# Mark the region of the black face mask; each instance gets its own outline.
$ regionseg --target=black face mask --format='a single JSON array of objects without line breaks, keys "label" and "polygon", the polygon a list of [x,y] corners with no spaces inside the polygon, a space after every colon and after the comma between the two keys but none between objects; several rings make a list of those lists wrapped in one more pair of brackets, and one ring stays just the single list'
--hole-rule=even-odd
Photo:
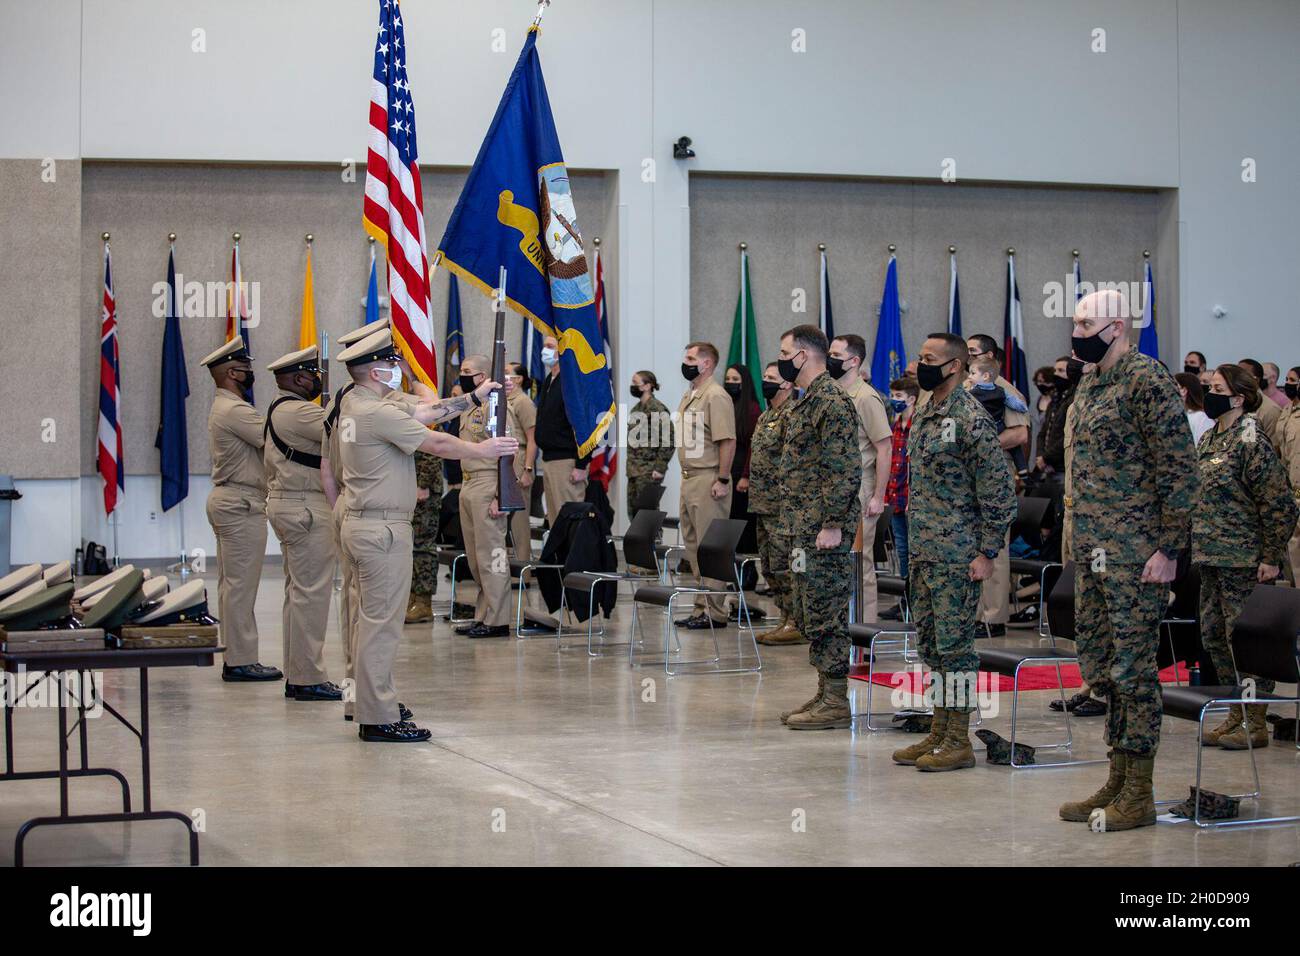
[{"label": "black face mask", "polygon": [[950,363],[943,363],[936,365],[920,362],[917,368],[917,379],[919,387],[927,391],[933,391],[953,375],[952,371],[946,374],[942,372],[943,366]]},{"label": "black face mask", "polygon": [[1283,390],[1287,397],[1293,401],[1300,397],[1300,384],[1290,383],[1285,383],[1283,386]]},{"label": "black face mask", "polygon": [[1069,384],[1076,385],[1082,378],[1084,367],[1086,363],[1073,357],[1067,360],[1067,371],[1066,380]]},{"label": "black face mask", "polygon": [[742,387],[741,383],[724,383],[724,389],[728,395],[734,399],[739,398],[742,392]]},{"label": "black face mask", "polygon": [[232,371],[232,375],[240,376],[235,379],[245,390],[252,389],[255,379],[255,373],[250,369],[237,369]]},{"label": "black face mask", "polygon": [[693,381],[699,376],[700,372],[698,366],[693,366],[683,363],[681,369],[683,377],[688,381]]},{"label": "black face mask", "polygon": [[1046,381],[1037,382],[1036,386],[1041,395],[1048,395],[1055,389],[1055,382],[1052,380],[1044,380]]},{"label": "black face mask", "polygon": [[634,386],[630,386],[630,393],[634,400],[640,401],[643,397],[641,390]]},{"label": "black face mask", "polygon": [[778,373],[784,381],[792,383],[796,381],[799,371],[795,366],[793,356],[788,359],[778,358]]},{"label": "black face mask", "polygon": [[1071,342],[1074,353],[1086,363],[1095,364],[1101,361],[1108,351],[1110,346],[1114,342],[1106,342],[1100,337],[1108,325],[1090,336],[1072,336]]},{"label": "black face mask", "polygon": [[1183,367],[1183,372],[1188,374],[1199,375],[1201,371],[1200,367],[1185,364]]},{"label": "black face mask", "polygon": [[307,399],[313,401],[321,395],[323,391],[323,382],[320,376],[316,376],[312,378],[312,383],[308,391]]},{"label": "black face mask", "polygon": [[827,357],[827,369],[833,378],[838,379],[844,375],[845,371],[844,364],[846,359],[831,357]]},{"label": "black face mask", "polygon": [[1054,388],[1059,391],[1063,390],[1073,383],[1067,372],[1066,376],[1054,375],[1053,382]]},{"label": "black face mask", "polygon": [[474,380],[476,376],[461,374],[459,377],[459,383],[463,393],[467,395],[473,392],[476,387]]},{"label": "black face mask", "polygon": [[761,384],[763,396],[766,400],[770,401],[775,398],[780,391],[781,387],[779,383],[764,381]]},{"label": "black face mask", "polygon": [[1215,420],[1232,410],[1231,400],[1232,396],[1209,392],[1205,392],[1204,397],[1204,409],[1207,416]]}]

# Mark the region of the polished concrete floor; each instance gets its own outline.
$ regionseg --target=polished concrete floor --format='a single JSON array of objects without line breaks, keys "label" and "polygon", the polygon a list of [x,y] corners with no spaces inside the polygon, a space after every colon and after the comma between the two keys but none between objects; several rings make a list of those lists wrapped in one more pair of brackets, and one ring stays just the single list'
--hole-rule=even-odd
[{"label": "polished concrete floor", "polygon": [[[1189,822],[1105,835],[1056,819],[1057,804],[1092,793],[1105,775],[1103,766],[1024,771],[986,765],[950,774],[925,774],[891,763],[890,751],[917,738],[897,732],[790,732],[779,723],[777,711],[804,701],[814,683],[805,647],[763,648],[763,674],[666,677],[660,668],[629,669],[624,648],[594,660],[581,648],[558,651],[553,639],[470,641],[440,623],[407,628],[395,672],[402,698],[434,735],[429,745],[362,744],[336,704],[287,702],[279,685],[227,685],[215,669],[157,670],[151,676],[155,807],[200,813],[204,865],[454,864],[459,865],[844,865],[1278,865],[1300,860],[1300,829],[1290,826],[1231,832],[1197,832]],[[179,824],[150,822],[41,829],[26,841],[27,864],[178,864],[186,862],[186,840]],[[0,864],[12,862],[12,836],[24,819],[57,811],[55,781],[0,783]],[[1268,812],[1300,812],[1300,751],[1277,744],[1258,754]],[[1158,796],[1186,796],[1195,766],[1193,726],[1167,720],[1157,775]],[[54,766],[55,712],[23,710],[16,716],[18,769]],[[138,801],[139,757],[133,736],[107,717],[91,725],[91,762],[119,765],[131,777]],[[279,664],[281,577],[269,566],[257,601],[264,662]],[[1236,793],[1249,788],[1248,757],[1214,750],[1207,754],[1207,787]],[[71,783],[73,812],[111,812],[120,803],[112,781],[84,778]],[[1024,739],[1033,744],[1060,734],[1062,722],[1047,711],[1047,691],[1023,696]],[[107,678],[108,702],[135,715],[137,677],[118,671]],[[1100,719],[1075,720],[1077,757],[1103,756]],[[332,621],[327,656],[332,676],[342,679],[341,651]],[[611,640],[627,639],[629,613],[622,603],[610,626]],[[1007,735],[1010,699],[984,725]],[[865,685],[853,680],[860,709]],[[706,649],[692,637],[687,652]]]}]

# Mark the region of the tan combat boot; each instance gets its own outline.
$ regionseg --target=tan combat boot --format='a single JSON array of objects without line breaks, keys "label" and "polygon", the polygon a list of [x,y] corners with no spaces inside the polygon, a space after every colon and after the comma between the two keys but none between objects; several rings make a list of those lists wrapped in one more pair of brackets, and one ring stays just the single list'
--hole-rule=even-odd
[{"label": "tan combat boot", "polygon": [[404,623],[409,625],[429,622],[433,620],[430,596],[410,594],[410,600],[405,615]]},{"label": "tan combat boot", "polygon": [[832,678],[826,677],[824,683],[822,695],[808,710],[790,716],[786,723],[787,727],[795,730],[842,729],[851,727],[852,716],[847,694],[848,678]]},{"label": "tan combat boot", "polygon": [[1245,707],[1245,720],[1232,733],[1219,738],[1218,745],[1224,750],[1245,750],[1249,747],[1256,749],[1266,747],[1270,744],[1266,717],[1267,711],[1267,704],[1252,704]]},{"label": "tan combat boot", "polygon": [[970,711],[960,711],[950,710],[944,738],[935,750],[930,753],[918,757],[915,765],[918,770],[929,772],[941,772],[974,767],[976,762],[972,745],[969,736]]},{"label": "tan combat boot", "polygon": [[1140,757],[1128,754],[1124,784],[1118,796],[1107,806],[1094,810],[1089,822],[1096,832],[1127,830],[1156,824],[1156,814],[1152,779],[1154,764],[1154,757]]},{"label": "tan combat boot", "polygon": [[825,682],[825,675],[819,672],[818,677],[818,687],[814,696],[809,700],[796,709],[781,712],[780,719],[783,724],[787,723],[790,717],[796,714],[805,712],[813,707],[821,698],[824,690]]},{"label": "tan combat boot", "polygon": [[1202,741],[1203,746],[1219,746],[1221,739],[1232,734],[1242,725],[1243,717],[1243,708],[1239,705],[1231,705],[1226,719],[1218,726],[1203,732]]},{"label": "tan combat boot", "polygon": [[777,646],[805,644],[807,641],[793,621],[787,618],[783,620],[782,624],[776,629],[757,635],[755,640],[760,644]]},{"label": "tan combat boot", "polygon": [[897,750],[892,754],[893,761],[899,764],[910,766],[915,765],[918,758],[933,751],[944,739],[949,715],[949,711],[943,708],[935,707],[932,719],[931,730],[928,735],[913,745]]},{"label": "tan combat boot", "polygon": [[1088,822],[1092,811],[1109,805],[1119,794],[1126,778],[1127,755],[1120,751],[1111,751],[1109,755],[1110,761],[1110,769],[1107,781],[1098,792],[1082,801],[1065,803],[1059,809],[1059,815],[1062,820],[1073,822]]}]

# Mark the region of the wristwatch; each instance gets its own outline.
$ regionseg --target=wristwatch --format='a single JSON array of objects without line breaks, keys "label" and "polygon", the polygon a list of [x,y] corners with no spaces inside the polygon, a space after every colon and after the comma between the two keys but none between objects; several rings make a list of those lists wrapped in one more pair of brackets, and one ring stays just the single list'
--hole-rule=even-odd
[{"label": "wristwatch", "polygon": [[995,560],[1000,552],[996,549],[981,549],[981,554],[989,560]]},{"label": "wristwatch", "polygon": [[725,485],[730,483],[731,479],[729,476],[726,477],[720,476],[715,480]]},{"label": "wristwatch", "polygon": [[1177,549],[1162,547],[1158,549],[1168,560],[1177,561],[1181,552]]}]

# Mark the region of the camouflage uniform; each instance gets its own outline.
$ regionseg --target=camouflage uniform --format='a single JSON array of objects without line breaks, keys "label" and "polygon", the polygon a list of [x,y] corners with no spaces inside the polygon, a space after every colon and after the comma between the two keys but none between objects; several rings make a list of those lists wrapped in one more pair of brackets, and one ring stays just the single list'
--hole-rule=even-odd
[{"label": "camouflage uniform", "polygon": [[647,486],[662,484],[662,480],[652,479],[652,471],[664,474],[675,452],[674,430],[669,409],[652,395],[645,404],[636,403],[627,413],[627,502],[629,519],[635,512],[635,503],[642,489]]},{"label": "camouflage uniform", "polygon": [[[1227,429],[1212,428],[1203,435],[1197,447],[1200,486],[1193,518],[1192,557],[1200,572],[1201,637],[1222,685],[1234,682],[1235,669],[1228,639],[1247,598],[1257,584],[1257,569],[1261,562],[1280,567],[1285,560],[1287,539],[1296,522],[1297,510],[1284,468],[1254,415],[1244,414]],[[1265,693],[1273,691],[1275,681],[1255,678],[1256,688]]]},{"label": "camouflage uniform", "polygon": [[1069,524],[1070,558],[1075,561],[1075,631],[1083,676],[1096,694],[1109,699],[1106,740],[1114,749],[1142,758],[1153,757],[1158,747],[1162,714],[1157,659],[1159,624],[1167,605],[1168,585],[1140,583],[1145,563],[1159,548],[1171,556],[1187,547],[1198,478],[1191,435],[1182,401],[1169,371],[1131,347],[1109,371],[1095,371],[1082,377],[1066,423],[1066,507]]},{"label": "camouflage uniform", "polygon": [[791,616],[789,569],[790,534],[784,523],[780,494],[780,466],[783,453],[785,421],[794,402],[788,398],[780,407],[767,407],[757,420],[752,438],[749,495],[749,509],[756,516],[758,552],[764,577],[768,584],[772,598],[786,619]]},{"label": "camouflage uniform", "polygon": [[[1300,404],[1293,403],[1285,410],[1277,426],[1275,444],[1279,457],[1287,471],[1294,500],[1300,505]],[[1300,524],[1296,524],[1292,531],[1288,546],[1288,563],[1287,574],[1292,583],[1300,587]]]},{"label": "camouflage uniform", "polygon": [[909,598],[922,658],[931,670],[935,687],[959,690],[954,700],[944,694],[944,709],[964,714],[973,710],[974,675],[979,671],[974,643],[979,625],[981,583],[970,579],[970,563],[984,551],[1000,552],[1016,509],[1014,482],[998,442],[996,426],[970,391],[958,385],[944,400],[918,403],[908,439],[910,500],[908,504]]},{"label": "camouflage uniform", "polygon": [[437,546],[443,478],[442,473],[442,461],[437,456],[417,451],[415,455],[418,487],[429,490],[429,496],[416,504],[412,519],[415,552],[413,560],[413,571],[410,591],[412,595],[428,597],[436,594],[438,563],[432,552]]},{"label": "camouflage uniform", "polygon": [[[785,437],[780,463],[780,499],[788,524],[791,565],[791,609],[794,625],[809,642],[810,663],[828,679],[845,679],[849,663],[848,604],[852,571],[850,551],[860,511],[861,460],[857,443],[858,418],[853,402],[825,371],[811,382],[800,399],[788,401],[789,410],[784,417]],[[841,543],[836,549],[819,550],[814,541],[822,528],[841,529]]]}]

